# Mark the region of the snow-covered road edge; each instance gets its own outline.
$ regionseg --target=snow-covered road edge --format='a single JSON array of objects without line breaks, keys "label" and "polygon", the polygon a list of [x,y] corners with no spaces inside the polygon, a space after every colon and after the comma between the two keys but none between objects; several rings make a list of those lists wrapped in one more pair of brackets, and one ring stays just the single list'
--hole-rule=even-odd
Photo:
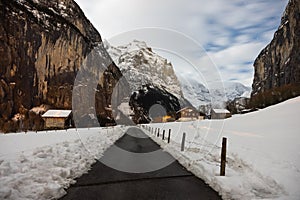
[{"label": "snow-covered road edge", "polygon": [[[211,187],[218,192],[222,199],[242,199],[246,200],[255,199],[275,199],[279,197],[283,194],[285,194],[283,187],[278,184],[272,179],[269,177],[265,177],[236,155],[232,154],[227,155],[227,166],[226,170],[227,174],[225,177],[219,176],[220,164],[220,147],[216,146],[208,151],[202,148],[197,148],[193,143],[186,145],[184,152],[180,151],[180,144],[172,140],[169,145],[166,140],[162,140],[162,137],[157,137],[145,129],[145,133],[154,141],[161,146],[161,148],[169,153],[182,165],[188,170],[207,183]],[[203,153],[203,156],[198,156]]]},{"label": "snow-covered road edge", "polygon": [[[78,137],[74,137],[74,140],[68,140],[58,143],[35,148],[21,152],[17,155],[8,155],[0,156],[0,199],[56,199],[61,197],[66,194],[65,189],[75,182],[74,179],[81,176],[82,174],[87,173],[93,163],[103,155],[104,151],[125,133],[126,128],[116,127],[113,128],[78,129]],[[63,130],[60,134],[69,134],[64,131]]]}]

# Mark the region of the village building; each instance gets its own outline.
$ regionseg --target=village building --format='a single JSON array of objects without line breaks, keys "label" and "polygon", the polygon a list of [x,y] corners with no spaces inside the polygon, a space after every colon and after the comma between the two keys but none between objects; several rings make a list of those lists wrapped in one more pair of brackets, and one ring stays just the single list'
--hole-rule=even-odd
[{"label": "village building", "polygon": [[231,117],[231,115],[230,111],[229,111],[226,109],[212,109],[211,112],[211,119],[223,119]]},{"label": "village building", "polygon": [[179,121],[187,121],[201,119],[203,118],[200,116],[199,110],[198,112],[196,109],[190,107],[186,107],[184,108],[183,108],[177,112],[177,116],[179,116]]},{"label": "village building", "polygon": [[171,116],[167,115],[164,116],[160,117],[162,116],[158,116],[154,118],[153,118],[152,122],[155,123],[159,123],[174,122],[175,120],[175,118]]},{"label": "village building", "polygon": [[66,128],[71,126],[71,110],[52,110],[50,109],[42,115],[42,117],[45,123],[44,126],[45,129],[61,129]]}]

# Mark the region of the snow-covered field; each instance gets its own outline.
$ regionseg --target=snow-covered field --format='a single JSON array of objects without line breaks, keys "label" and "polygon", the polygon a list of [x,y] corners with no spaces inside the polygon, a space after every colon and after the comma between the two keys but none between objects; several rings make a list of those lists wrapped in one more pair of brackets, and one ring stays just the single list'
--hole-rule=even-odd
[{"label": "snow-covered field", "polygon": [[[242,115],[236,115],[231,118],[224,120],[208,120],[188,122],[157,124],[149,125],[154,128],[160,128],[160,136],[159,138],[149,131],[145,131],[167,151],[173,155],[182,164],[196,175],[204,180],[212,187],[221,194],[223,199],[286,199],[293,200],[300,199],[300,123],[299,119],[300,107],[300,97],[286,101],[277,105],[266,108],[259,111]],[[221,145],[222,137],[227,137],[227,153],[226,176],[219,176],[220,170],[220,163]],[[168,137],[168,129],[172,129],[171,136],[171,141],[169,145],[166,139],[162,142],[162,129],[166,130],[166,137]],[[187,133],[185,149],[182,153],[180,148],[183,132]]]},{"label": "snow-covered field", "polygon": [[113,128],[70,129],[66,131],[33,132],[10,134],[0,134],[0,199],[29,199],[27,200],[37,199],[37,200],[58,198],[66,194],[64,189],[73,183],[75,178],[80,176],[89,170],[92,164],[102,155],[104,151],[125,133],[125,129],[118,126]]},{"label": "snow-covered field", "polygon": [[[237,115],[225,120],[207,120],[188,122],[177,122],[161,124],[151,124],[147,126],[161,129],[159,138],[149,131],[145,131],[167,151],[180,161],[185,167],[204,180],[212,187],[220,193],[224,199],[300,199],[300,152],[299,148],[300,142],[300,125],[299,121],[300,105],[300,97],[267,108],[256,112],[241,115]],[[65,194],[65,189],[78,177],[89,170],[91,165],[95,162],[95,158],[99,158],[107,148],[123,135],[126,129],[119,126],[112,128],[71,129],[64,131],[33,132],[12,134],[0,134],[0,199],[51,199],[60,197]],[[222,137],[228,137],[226,176],[219,176],[220,166],[220,149]],[[165,138],[168,138],[168,129],[171,129],[171,141],[168,145],[166,139],[162,141],[162,129],[166,130]],[[185,150],[180,152],[181,141],[183,132],[187,134]]]}]

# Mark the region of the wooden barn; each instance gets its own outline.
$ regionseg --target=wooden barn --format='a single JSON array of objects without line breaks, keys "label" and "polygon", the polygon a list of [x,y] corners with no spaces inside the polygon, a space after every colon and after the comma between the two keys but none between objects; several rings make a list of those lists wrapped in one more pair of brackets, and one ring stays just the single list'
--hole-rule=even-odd
[{"label": "wooden barn", "polygon": [[154,118],[152,121],[154,123],[161,123],[170,122],[174,122],[175,120],[175,118],[171,116],[167,115],[160,117],[159,116]]},{"label": "wooden barn", "polygon": [[177,112],[177,116],[180,116],[179,121],[187,121],[199,119],[200,115],[200,113],[195,109],[190,107],[186,107],[182,109]]},{"label": "wooden barn", "polygon": [[70,127],[71,123],[71,110],[52,110],[50,109],[42,115],[42,117],[45,123],[45,129],[49,129],[56,128],[61,129],[65,128]]},{"label": "wooden barn", "polygon": [[211,112],[211,119],[223,119],[231,117],[231,115],[230,111],[229,111],[226,109],[212,109]]}]

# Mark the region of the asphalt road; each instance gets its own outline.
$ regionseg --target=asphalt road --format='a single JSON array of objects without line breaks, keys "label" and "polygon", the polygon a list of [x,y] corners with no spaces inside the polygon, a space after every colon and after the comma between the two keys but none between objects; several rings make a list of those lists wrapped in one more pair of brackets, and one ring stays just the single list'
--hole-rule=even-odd
[{"label": "asphalt road", "polygon": [[[76,183],[69,188],[66,195],[60,199],[67,200],[76,199],[80,200],[89,199],[99,199],[103,200],[118,199],[130,200],[141,199],[170,199],[174,200],[201,199],[221,199],[217,193],[200,179],[196,177],[182,166],[169,154],[165,152],[154,142],[139,128],[130,128],[123,137],[116,141],[115,145],[111,147],[106,151],[101,159],[94,164],[89,172],[78,178]],[[154,169],[158,170],[152,171]]]}]

